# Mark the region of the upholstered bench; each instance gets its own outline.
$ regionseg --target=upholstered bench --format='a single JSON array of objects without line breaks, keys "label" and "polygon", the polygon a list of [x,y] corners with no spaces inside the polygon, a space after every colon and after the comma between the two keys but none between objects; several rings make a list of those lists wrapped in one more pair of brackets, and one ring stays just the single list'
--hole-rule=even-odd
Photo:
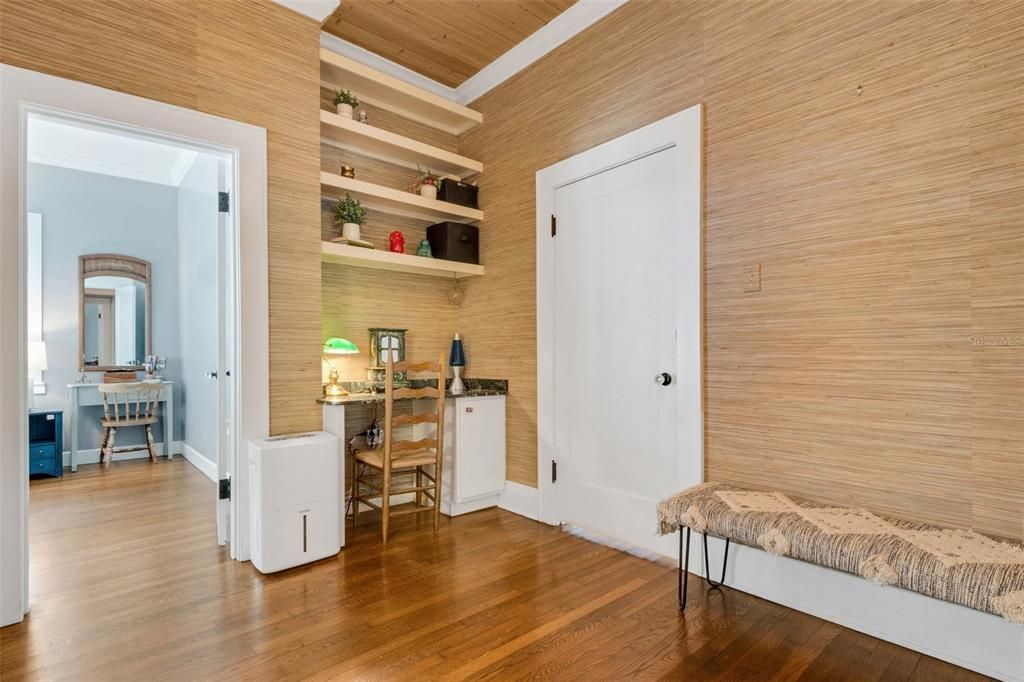
[{"label": "upholstered bench", "polygon": [[[685,608],[691,530],[704,535],[705,578],[713,589],[724,583],[730,541],[854,574],[882,585],[892,585],[1024,623],[1024,545],[1000,541],[969,530],[956,530],[880,516],[858,508],[832,506],[805,501],[776,492],[755,491],[725,484],[700,484],[658,504],[659,533],[666,534],[680,530],[678,595],[680,610]],[[708,563],[707,538],[708,534],[726,539],[721,580],[711,581]]]}]

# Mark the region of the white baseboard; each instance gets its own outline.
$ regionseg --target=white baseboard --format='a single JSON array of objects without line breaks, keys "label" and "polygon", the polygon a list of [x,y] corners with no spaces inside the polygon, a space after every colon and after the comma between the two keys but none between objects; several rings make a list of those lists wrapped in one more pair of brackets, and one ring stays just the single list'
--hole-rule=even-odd
[{"label": "white baseboard", "polygon": [[[790,558],[774,556],[758,549],[731,543],[726,580],[728,586],[998,679],[1024,682],[1024,625],[1014,624],[1000,617],[898,588],[878,586],[860,577]],[[720,577],[724,541],[709,537],[710,569],[714,580]],[[703,576],[703,560],[699,535],[692,534],[690,572]],[[691,577],[690,590],[703,589],[702,584]]]},{"label": "white baseboard", "polygon": [[212,481],[216,482],[218,479],[216,463],[212,461],[186,443],[182,443],[182,456]]},{"label": "white baseboard", "polygon": [[448,495],[442,496],[441,513],[451,517],[470,513],[484,509],[498,506],[499,502],[499,494],[487,495],[465,502],[457,503],[453,504]]},{"label": "white baseboard", "polygon": [[[99,463],[99,448],[91,449],[78,449],[76,459],[76,465],[91,464],[95,464]],[[114,460],[128,460],[148,458],[149,455],[143,444],[142,449],[137,451],[121,453],[115,453]],[[182,441],[174,441],[171,445],[171,450],[172,454],[178,455],[182,454]],[[70,451],[63,451],[63,468],[70,468]],[[155,444],[156,449],[159,456],[164,456],[164,444],[162,440]]]},{"label": "white baseboard", "polygon": [[511,481],[506,481],[505,488],[499,497],[498,506],[503,509],[537,521],[539,517],[539,490],[533,487]]}]

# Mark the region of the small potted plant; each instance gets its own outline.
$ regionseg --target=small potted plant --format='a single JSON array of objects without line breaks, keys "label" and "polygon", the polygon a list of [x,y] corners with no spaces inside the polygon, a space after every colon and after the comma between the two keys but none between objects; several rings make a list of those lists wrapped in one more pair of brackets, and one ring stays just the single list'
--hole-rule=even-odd
[{"label": "small potted plant", "polygon": [[359,201],[346,194],[344,198],[339,200],[334,208],[335,218],[335,223],[342,225],[342,235],[345,239],[357,241],[361,240],[361,226],[365,221],[366,217],[365,210]]},{"label": "small potted plant", "polygon": [[431,199],[436,199],[441,177],[433,174],[427,168],[426,172],[421,170],[419,175],[410,188],[410,192],[417,193],[423,197]]},{"label": "small potted plant", "polygon": [[353,116],[354,107],[359,105],[358,99],[348,89],[339,89],[335,91],[334,102],[338,114],[351,119]]}]

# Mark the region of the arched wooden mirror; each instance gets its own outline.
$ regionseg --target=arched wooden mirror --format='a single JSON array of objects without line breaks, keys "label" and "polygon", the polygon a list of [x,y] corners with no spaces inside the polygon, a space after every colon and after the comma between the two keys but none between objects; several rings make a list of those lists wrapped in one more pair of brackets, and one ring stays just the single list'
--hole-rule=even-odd
[{"label": "arched wooden mirror", "polygon": [[152,354],[152,299],[151,264],[147,261],[127,256],[112,254],[80,255],[79,356],[82,371],[141,370],[146,356]]}]

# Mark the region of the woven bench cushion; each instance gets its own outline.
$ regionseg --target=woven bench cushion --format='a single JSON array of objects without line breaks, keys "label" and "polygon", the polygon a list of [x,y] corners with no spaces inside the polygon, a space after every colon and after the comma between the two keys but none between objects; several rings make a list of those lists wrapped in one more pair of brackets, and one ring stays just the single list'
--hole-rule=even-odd
[{"label": "woven bench cushion", "polygon": [[776,492],[755,491],[730,485],[709,483],[695,486],[658,504],[659,532],[666,535],[684,526],[719,537],[728,537],[743,544],[861,576],[880,584],[895,586],[998,615],[1024,624],[1024,545],[1004,542],[967,530],[957,530],[876,515],[862,509],[813,503]]}]

